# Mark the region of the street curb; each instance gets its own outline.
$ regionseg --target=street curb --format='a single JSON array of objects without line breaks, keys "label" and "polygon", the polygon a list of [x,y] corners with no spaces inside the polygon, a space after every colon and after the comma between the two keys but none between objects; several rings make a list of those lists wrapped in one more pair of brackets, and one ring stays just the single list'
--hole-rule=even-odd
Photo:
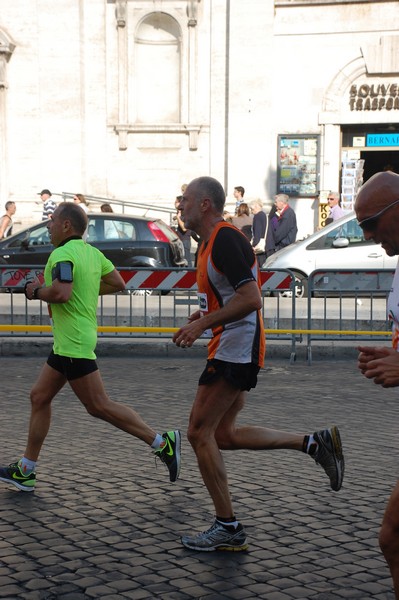
[{"label": "street curb", "polygon": [[[141,356],[155,357],[200,358],[206,358],[206,342],[201,340],[196,342],[192,348],[183,349],[178,347],[169,339],[138,339],[132,340],[126,339],[112,340],[99,337],[96,351],[97,357]],[[52,348],[52,338],[28,338],[0,338],[0,356],[17,357],[48,356]],[[330,341],[318,342],[311,345],[311,353],[312,361],[325,360],[356,360],[358,354],[357,345],[361,342],[338,342]],[[293,355],[291,344],[274,340],[266,343],[266,360],[273,359],[281,359],[307,361],[308,353],[306,344],[297,344]],[[372,345],[379,345],[375,341]],[[380,342],[381,346],[387,343]]]}]

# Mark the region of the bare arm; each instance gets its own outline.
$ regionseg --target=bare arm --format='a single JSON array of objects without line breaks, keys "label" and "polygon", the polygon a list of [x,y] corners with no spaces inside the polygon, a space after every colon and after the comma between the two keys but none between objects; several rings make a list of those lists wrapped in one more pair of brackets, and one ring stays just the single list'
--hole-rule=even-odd
[{"label": "bare arm", "polygon": [[8,215],[4,215],[4,216],[2,219],[0,226],[0,238],[1,240],[4,236],[5,231],[11,220],[11,219]]},{"label": "bare arm", "polygon": [[[73,288],[73,282],[61,282],[57,279],[53,280],[51,286],[46,287],[42,287],[39,280],[35,279],[34,281],[28,283],[26,287],[26,297],[29,299],[39,299],[49,303],[65,303],[70,299]],[[35,296],[34,294],[36,289],[37,291]]]},{"label": "bare arm", "polygon": [[121,291],[125,290],[125,283],[119,272],[115,268],[113,271],[102,277],[100,285],[99,295],[112,294]]},{"label": "bare arm", "polygon": [[229,302],[225,306],[215,311],[199,317],[199,310],[191,315],[189,322],[177,331],[173,337],[173,341],[179,347],[183,341],[183,345],[190,346],[200,337],[205,330],[240,320],[252,312],[260,309],[262,305],[261,296],[257,283],[253,280],[239,287]]},{"label": "bare arm", "polygon": [[[36,279],[26,285],[26,297],[31,300],[36,298],[44,301],[48,303],[63,303],[68,302],[72,294],[73,288],[73,282],[61,282],[57,279],[53,280],[51,286],[46,287],[42,287],[39,280]],[[112,272],[106,275],[101,279],[100,286],[99,295],[112,294],[125,289],[125,284],[123,279],[117,270],[115,268]]]}]

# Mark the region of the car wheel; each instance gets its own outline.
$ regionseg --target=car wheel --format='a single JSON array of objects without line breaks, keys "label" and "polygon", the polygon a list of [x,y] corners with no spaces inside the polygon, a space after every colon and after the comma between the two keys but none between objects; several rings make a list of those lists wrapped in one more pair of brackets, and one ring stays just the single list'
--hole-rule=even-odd
[{"label": "car wheel", "polygon": [[[296,281],[295,290],[295,298],[304,298],[308,297],[308,279],[303,275],[298,273],[294,273],[295,275],[295,283]],[[282,298],[291,298],[293,293],[289,290],[286,291],[278,292],[275,294]]]}]

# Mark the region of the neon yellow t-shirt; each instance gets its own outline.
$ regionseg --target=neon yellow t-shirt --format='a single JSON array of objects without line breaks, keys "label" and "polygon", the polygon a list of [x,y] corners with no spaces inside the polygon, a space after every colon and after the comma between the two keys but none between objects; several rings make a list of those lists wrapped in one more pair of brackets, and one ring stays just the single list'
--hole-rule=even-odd
[{"label": "neon yellow t-shirt", "polygon": [[81,358],[96,359],[95,350],[97,339],[97,309],[100,284],[101,277],[113,271],[115,266],[97,249],[80,239],[71,239],[61,246],[55,249],[51,254],[46,265],[44,275],[46,286],[50,286],[52,282],[52,271],[56,263],[70,261],[73,266],[73,289],[72,294],[68,302],[60,304],[50,304],[53,323],[52,324],[54,341],[53,350],[55,354],[75,358]]}]

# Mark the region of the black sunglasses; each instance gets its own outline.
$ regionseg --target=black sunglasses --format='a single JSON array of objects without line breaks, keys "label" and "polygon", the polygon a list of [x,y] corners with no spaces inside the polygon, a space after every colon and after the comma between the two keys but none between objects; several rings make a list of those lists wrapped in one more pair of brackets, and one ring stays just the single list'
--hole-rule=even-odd
[{"label": "black sunglasses", "polygon": [[380,218],[384,213],[392,207],[398,204],[399,200],[397,200],[384,208],[380,211],[373,215],[362,220],[358,222],[359,226],[363,229],[366,229],[372,231],[376,229]]}]

